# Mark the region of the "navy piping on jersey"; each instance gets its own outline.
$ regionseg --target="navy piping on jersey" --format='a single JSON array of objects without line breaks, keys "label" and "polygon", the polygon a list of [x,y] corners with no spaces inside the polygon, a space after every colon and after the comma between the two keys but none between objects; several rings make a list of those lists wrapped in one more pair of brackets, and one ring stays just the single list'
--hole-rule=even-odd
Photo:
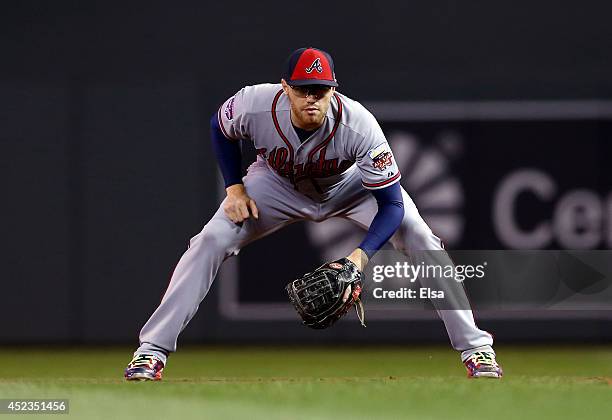
[{"label": "navy piping on jersey", "polygon": [[308,155],[307,163],[310,163],[315,153],[327,145],[331,140],[333,138],[341,120],[343,111],[343,106],[341,101],[338,95],[334,92],[334,98],[335,96],[338,106],[338,110],[335,122],[331,132],[327,138],[313,149]]},{"label": "navy piping on jersey", "polygon": [[[333,93],[338,105],[338,111],[336,116],[336,120],[330,134],[308,154],[306,165],[310,164],[314,154],[329,143],[334,136],[340,123],[343,111],[343,105],[338,95]],[[294,149],[280,127],[276,114],[276,106],[279,99],[283,92],[282,88],[276,95],[273,101],[271,111],[272,118],[276,129],[279,135],[288,147],[290,154],[290,163],[293,164],[294,160]]]},{"label": "navy piping on jersey", "polygon": [[294,151],[292,146],[287,138],[282,131],[278,123],[276,115],[276,105],[279,99],[283,92],[282,88],[275,96],[273,101],[271,110],[273,122],[277,131],[284,142],[287,145],[290,155],[289,163],[293,164],[294,158]]},{"label": "navy piping on jersey", "polygon": [[380,187],[388,184],[398,179],[401,175],[401,174],[398,170],[398,173],[391,178],[388,179],[377,183],[368,183],[362,182],[362,184],[366,187],[374,188],[376,187]]}]

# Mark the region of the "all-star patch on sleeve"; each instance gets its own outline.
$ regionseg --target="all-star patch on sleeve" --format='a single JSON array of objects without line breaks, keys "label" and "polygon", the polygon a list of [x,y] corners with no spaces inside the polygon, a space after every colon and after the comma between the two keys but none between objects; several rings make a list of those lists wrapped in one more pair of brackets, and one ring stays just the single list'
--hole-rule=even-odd
[{"label": "all-star patch on sleeve", "polygon": [[231,140],[250,139],[249,130],[248,117],[249,89],[247,87],[242,89],[223,103],[219,109],[217,114],[220,127],[225,137]]},{"label": "all-star patch on sleeve", "polygon": [[366,189],[377,189],[386,187],[400,180],[401,175],[391,149],[383,133],[375,119],[372,117],[370,122],[372,130],[368,130],[368,135],[364,136],[362,144],[360,145],[357,160],[357,165],[361,173],[362,183]]}]

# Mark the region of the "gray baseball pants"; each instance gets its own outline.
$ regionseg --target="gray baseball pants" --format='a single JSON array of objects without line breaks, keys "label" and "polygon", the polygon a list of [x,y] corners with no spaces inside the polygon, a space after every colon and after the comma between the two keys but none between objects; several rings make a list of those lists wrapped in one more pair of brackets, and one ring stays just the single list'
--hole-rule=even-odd
[{"label": "gray baseball pants", "polygon": [[[223,261],[233,255],[246,245],[298,220],[322,221],[331,217],[345,217],[367,230],[377,211],[377,204],[372,194],[362,186],[357,169],[338,186],[332,198],[322,203],[315,202],[294,189],[287,181],[281,178],[270,169],[265,161],[259,160],[252,164],[243,180],[247,193],[258,205],[260,219],[248,218],[240,227],[228,219],[221,206],[199,234],[190,239],[190,245],[179,261],[161,303],[140,331],[140,346],[136,353],[154,353],[166,363],[166,353],[176,351],[178,336],[195,314],[210,288]],[[438,313],[444,323],[453,348],[461,352],[462,361],[478,350],[492,351],[493,336],[476,326],[468,303],[457,310],[442,310],[438,308]],[[402,187],[405,213],[401,225],[390,241],[396,249],[408,254],[417,254],[423,251],[443,249],[439,238],[435,236],[420,215],[411,198]],[[465,292],[454,287],[453,292],[456,299],[467,303]]]}]

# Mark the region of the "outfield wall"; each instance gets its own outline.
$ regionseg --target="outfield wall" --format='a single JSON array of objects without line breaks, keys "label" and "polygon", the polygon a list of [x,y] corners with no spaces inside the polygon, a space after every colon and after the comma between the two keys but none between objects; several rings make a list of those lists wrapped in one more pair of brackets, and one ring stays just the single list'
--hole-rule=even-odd
[{"label": "outfield wall", "polygon": [[[292,49],[308,44],[329,50],[335,59],[340,91],[362,102],[379,118],[403,169],[402,185],[411,193],[426,219],[451,249],[609,249],[612,245],[611,151],[612,79],[610,4],[602,1],[562,5],[548,0],[524,7],[508,1],[433,6],[428,2],[382,1],[367,10],[331,3],[322,17],[304,19],[280,7],[268,9],[251,1],[209,5],[191,1],[171,6],[122,3],[121,8],[25,1],[4,8],[0,16],[0,134],[3,188],[1,257],[3,264],[0,303],[0,341],[6,343],[36,341],[63,342],[135,342],[138,329],[154,309],[187,242],[216,210],[220,198],[218,172],[209,143],[208,120],[219,104],[244,85],[278,80],[282,62]],[[395,341],[446,340],[442,324],[435,319],[375,320],[366,331],[352,324],[316,335],[290,318],[282,287],[286,281],[359,242],[359,233],[350,227],[299,224],[262,241],[260,246],[247,248],[226,269],[182,338],[186,341]],[[588,313],[567,319],[483,318],[482,324],[503,340],[537,339],[606,340],[612,338],[612,324],[604,313]],[[280,304],[283,315],[274,321],[243,310],[245,305],[273,304],[257,311],[270,311]],[[246,145],[244,166],[253,156]]]}]

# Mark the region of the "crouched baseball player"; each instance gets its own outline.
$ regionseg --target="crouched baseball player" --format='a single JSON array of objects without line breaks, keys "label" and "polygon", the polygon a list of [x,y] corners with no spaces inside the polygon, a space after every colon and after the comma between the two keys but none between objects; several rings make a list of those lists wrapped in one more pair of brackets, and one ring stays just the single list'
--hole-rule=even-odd
[{"label": "crouched baseball player", "polygon": [[[338,92],[332,57],[324,51],[314,48],[301,48],[292,53],[286,63],[280,84],[262,84],[243,88],[225,102],[211,120],[212,143],[225,183],[227,195],[212,218],[198,235],[190,239],[190,245],[179,261],[162,301],[140,332],[140,345],[124,373],[127,380],[160,380],[169,354],[176,351],[177,337],[194,315],[209,289],[223,261],[238,253],[242,247],[293,222],[301,220],[322,221],[332,217],[346,218],[368,231],[361,244],[345,258],[326,264],[287,286],[289,296],[305,324],[314,328],[328,328],[353,305],[360,305],[362,272],[369,259],[389,240],[398,251],[428,259],[427,251],[439,251],[435,263],[452,264],[443,250],[442,243],[423,220],[410,197],[400,185],[401,175],[390,147],[374,116],[359,103]],[[502,370],[496,361],[491,334],[477,328],[462,287],[448,283],[449,292],[460,303],[454,308],[437,308],[453,347],[459,352],[470,377],[502,377]],[[242,177],[239,141],[253,141],[258,157]]]}]

